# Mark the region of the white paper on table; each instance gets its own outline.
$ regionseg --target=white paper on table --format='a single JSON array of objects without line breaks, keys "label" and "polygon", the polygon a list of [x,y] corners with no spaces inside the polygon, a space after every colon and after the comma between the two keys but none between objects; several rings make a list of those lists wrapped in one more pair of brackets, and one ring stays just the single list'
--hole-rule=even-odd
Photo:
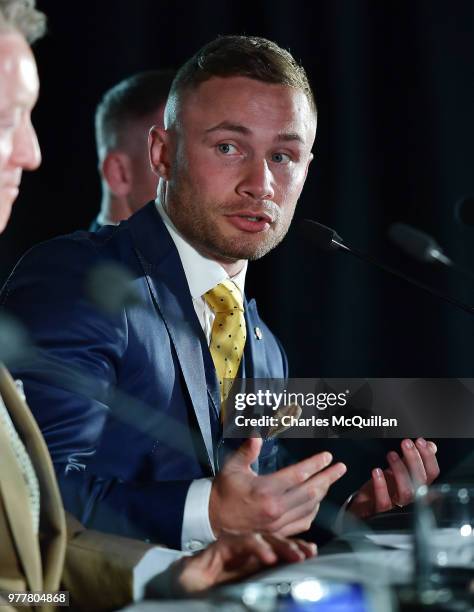
[{"label": "white paper on table", "polygon": [[[471,567],[474,565],[474,533],[470,524],[457,528],[442,528],[434,529],[430,532],[429,549],[434,558],[438,558],[439,565]],[[405,533],[373,533],[365,535],[367,539],[379,546],[389,547],[400,550],[412,551],[414,547],[414,539],[413,534]],[[440,559],[445,560],[440,564]]]},{"label": "white paper on table", "polygon": [[308,578],[317,578],[331,580],[366,583],[375,586],[390,584],[405,584],[410,581],[413,571],[413,562],[412,555],[409,551],[401,550],[384,550],[374,549],[324,555],[299,563],[288,565],[259,574],[258,581],[267,583],[284,582],[291,582]]},{"label": "white paper on table", "polygon": [[389,547],[401,550],[413,550],[413,534],[407,533],[388,533],[375,533],[367,534],[365,537],[378,546]]}]

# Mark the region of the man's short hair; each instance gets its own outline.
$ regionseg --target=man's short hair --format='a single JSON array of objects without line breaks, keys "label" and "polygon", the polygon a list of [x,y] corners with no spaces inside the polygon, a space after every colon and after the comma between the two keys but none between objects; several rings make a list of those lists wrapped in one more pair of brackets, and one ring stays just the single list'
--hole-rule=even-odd
[{"label": "man's short hair", "polygon": [[95,117],[95,126],[97,150],[100,158],[108,151],[122,144],[122,138],[126,133],[131,123],[138,121],[157,111],[160,107],[165,105],[171,84],[176,73],[172,70],[151,70],[138,73],[123,80],[114,86],[105,93],[97,107]]},{"label": "man's short hair", "polygon": [[43,36],[46,30],[46,16],[35,8],[35,0],[0,0],[0,34],[10,32],[17,32],[24,36],[27,41],[31,44],[42,36]]},{"label": "man's short hair", "polygon": [[241,76],[272,84],[284,85],[301,90],[306,96],[312,110],[316,115],[316,105],[313,93],[308,78],[304,69],[293,57],[290,52],[280,47],[276,43],[261,37],[231,35],[219,37],[204,46],[179,69],[171,87],[167,112],[176,115],[178,100],[184,96],[186,92],[194,90],[202,83],[214,77],[230,77]]}]

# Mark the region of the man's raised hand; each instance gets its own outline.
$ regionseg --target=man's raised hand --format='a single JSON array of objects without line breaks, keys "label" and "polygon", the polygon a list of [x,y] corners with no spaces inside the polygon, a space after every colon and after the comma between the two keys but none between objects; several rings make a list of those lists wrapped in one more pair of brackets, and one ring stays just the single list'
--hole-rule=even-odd
[{"label": "man's raised hand", "polygon": [[260,438],[249,438],[226,463],[213,482],[209,505],[209,517],[214,534],[218,537],[225,533],[242,533],[258,531],[286,536],[297,534],[307,530],[316,516],[320,503],[327,493],[330,486],[346,473],[346,466],[340,462],[331,466],[332,457],[330,453],[323,452],[269,475],[259,476],[252,469],[251,465],[258,457],[262,444]]},{"label": "man's raised hand", "polygon": [[350,512],[361,518],[365,518],[374,514],[390,510],[395,506],[402,507],[413,501],[416,488],[423,484],[431,484],[441,472],[436,457],[437,447],[433,442],[418,438],[415,443],[407,438],[401,442],[401,457],[396,451],[390,451],[387,456],[389,467],[383,471],[379,468],[372,469],[372,479],[367,481],[354,498],[349,507]]}]

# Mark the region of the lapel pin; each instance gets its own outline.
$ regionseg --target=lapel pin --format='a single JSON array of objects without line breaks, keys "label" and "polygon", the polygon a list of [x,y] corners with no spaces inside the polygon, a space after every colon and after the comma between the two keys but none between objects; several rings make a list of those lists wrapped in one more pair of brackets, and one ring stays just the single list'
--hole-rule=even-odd
[{"label": "lapel pin", "polygon": [[254,331],[256,339],[261,340],[263,339],[263,334],[260,328],[255,326]]}]

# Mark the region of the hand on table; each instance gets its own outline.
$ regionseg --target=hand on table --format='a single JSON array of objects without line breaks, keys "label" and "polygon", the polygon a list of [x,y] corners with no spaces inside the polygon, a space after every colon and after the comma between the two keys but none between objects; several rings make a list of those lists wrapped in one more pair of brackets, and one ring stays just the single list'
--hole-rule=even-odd
[{"label": "hand on table", "polygon": [[258,457],[263,440],[256,438],[249,438],[226,463],[221,471],[215,478],[212,485],[209,506],[209,517],[214,534],[218,537],[226,533],[264,532],[288,536],[306,531],[315,517],[321,501],[325,496],[330,486],[346,472],[346,466],[340,462],[331,466],[332,456],[327,452],[323,452],[269,475],[258,476],[250,466]]},{"label": "hand on table", "polygon": [[231,535],[227,534],[196,555],[181,559],[177,565],[176,584],[179,590],[188,593],[196,593],[225,582],[234,581],[278,562],[294,563],[316,555],[316,545],[297,539],[292,540],[275,535],[263,534]]},{"label": "hand on table", "polygon": [[423,484],[431,484],[438,476],[440,472],[436,456],[437,448],[435,444],[422,438],[418,438],[415,443],[408,439],[403,440],[401,444],[401,457],[396,451],[390,451],[387,456],[389,467],[383,471],[379,468],[372,469],[372,478],[364,484],[354,498],[349,507],[349,511],[360,518],[365,518],[374,514],[387,511],[396,506],[402,507],[413,501],[416,488]]}]

